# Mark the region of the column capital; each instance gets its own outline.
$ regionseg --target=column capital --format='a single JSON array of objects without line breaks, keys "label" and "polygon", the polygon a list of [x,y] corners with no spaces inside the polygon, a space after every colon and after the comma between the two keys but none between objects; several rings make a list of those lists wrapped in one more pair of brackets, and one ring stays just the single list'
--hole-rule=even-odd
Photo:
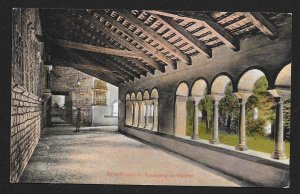
[{"label": "column capital", "polygon": [[140,105],[145,102],[143,101],[138,101],[136,102]]},{"label": "column capital", "polygon": [[154,105],[157,105],[158,103],[158,99],[156,98],[152,98],[151,101],[152,103],[153,101]]},{"label": "column capital", "polygon": [[285,88],[276,88],[274,89],[268,90],[270,94],[274,97],[286,98],[290,96],[291,92],[289,89]]},{"label": "column capital", "polygon": [[251,91],[242,90],[234,93],[233,94],[237,96],[237,97],[240,101],[242,103],[246,103],[248,99],[252,94],[253,96],[253,92]]},{"label": "column capital", "polygon": [[149,99],[145,99],[147,100],[144,100],[144,103],[147,105],[149,105],[153,102]]},{"label": "column capital", "polygon": [[221,99],[225,97],[225,94],[221,93],[210,93],[212,94],[208,95],[213,101],[217,102],[221,100]]},{"label": "column capital", "polygon": [[204,96],[189,96],[189,99],[195,102],[195,105],[198,105],[200,101],[200,100],[204,98]]}]

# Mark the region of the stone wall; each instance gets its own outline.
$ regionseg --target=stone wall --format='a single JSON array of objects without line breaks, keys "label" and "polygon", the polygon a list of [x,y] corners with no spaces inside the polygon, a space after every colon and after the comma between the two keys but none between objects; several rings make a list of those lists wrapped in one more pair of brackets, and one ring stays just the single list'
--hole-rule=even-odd
[{"label": "stone wall", "polygon": [[11,177],[11,181],[14,182],[18,180],[31,156],[38,142],[40,137],[40,133],[42,126],[42,102],[41,98],[31,94],[23,88],[19,86],[11,90],[11,140],[10,144],[11,152],[10,161]]},{"label": "stone wall", "polygon": [[38,9],[13,9],[12,48],[12,53],[11,102],[11,117],[10,168],[10,178],[11,182],[17,182],[28,162],[34,150],[39,139],[42,126],[43,116],[43,107],[41,98],[43,89],[45,86],[45,77],[42,58],[44,45],[37,40],[35,34],[41,34],[40,22]]},{"label": "stone wall", "polygon": [[232,50],[227,46],[223,46],[213,49],[213,57],[209,59],[200,54],[192,58],[192,65],[188,66],[179,62],[176,71],[167,65],[166,72],[162,73],[156,70],[154,75],[147,74],[147,77],[141,77],[141,79],[136,79],[133,81],[127,82],[119,87],[119,118],[119,127],[122,128],[125,123],[125,101],[126,95],[135,92],[136,96],[138,91],[143,91],[157,88],[159,92],[158,115],[158,128],[161,133],[173,135],[175,128],[174,117],[175,119],[175,104],[176,90],[179,84],[184,81],[187,83],[190,91],[194,82],[198,79],[202,78],[206,80],[208,84],[208,90],[210,90],[212,82],[216,76],[222,74],[229,75],[232,80],[234,89],[236,93],[238,82],[240,77],[246,70],[258,68],[264,72],[269,82],[269,88],[272,89],[279,71],[286,65],[290,63],[292,58],[291,54],[292,46],[292,31],[291,18],[287,18],[287,20],[282,26],[278,27],[278,38],[272,41],[263,34],[259,34],[253,37],[247,38],[240,40],[240,50],[236,52]]},{"label": "stone wall", "polygon": [[[81,113],[84,125],[91,125],[92,119],[92,113],[93,93],[93,89],[92,91],[94,81],[94,77],[88,75],[71,67],[54,66],[50,78],[50,89],[52,93],[56,93],[63,92],[67,93],[71,97],[72,105],[72,118],[74,124],[75,122],[77,113],[76,108],[81,108]],[[77,86],[78,78],[80,82],[80,86]]]}]

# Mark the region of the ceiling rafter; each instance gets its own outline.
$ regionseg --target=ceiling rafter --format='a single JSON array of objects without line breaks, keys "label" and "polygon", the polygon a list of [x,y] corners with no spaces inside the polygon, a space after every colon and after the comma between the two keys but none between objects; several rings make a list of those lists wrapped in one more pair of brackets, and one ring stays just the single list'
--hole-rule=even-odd
[{"label": "ceiling rafter", "polygon": [[100,15],[98,11],[97,14],[119,30],[121,32],[129,38],[133,40],[143,47],[150,53],[155,57],[162,61],[163,62],[168,65],[170,65],[174,68],[176,68],[176,62],[167,57],[162,53],[155,48],[150,45],[146,42],[140,37],[120,23],[118,22],[109,15],[103,11]]},{"label": "ceiling rafter", "polygon": [[262,14],[255,12],[250,12],[252,13],[247,12],[243,12],[243,15],[252,22],[254,26],[258,28],[261,32],[268,36],[272,40],[277,38],[278,34],[276,27],[267,20]]},{"label": "ceiling rafter", "polygon": [[213,35],[217,37],[226,45],[232,49],[232,50],[237,51],[239,50],[239,40],[234,37],[223,27],[214,21],[207,15],[202,13],[196,14],[194,15],[193,13],[185,12],[185,15],[188,15],[186,16],[180,16],[176,14],[160,11],[151,10],[147,10],[147,12],[172,18],[177,19],[185,20],[190,22],[194,22],[203,24],[206,28],[208,28]]},{"label": "ceiling rafter", "polygon": [[177,58],[183,62],[190,65],[191,64],[191,60],[189,56],[184,53],[179,49],[175,46],[159,35],[150,27],[130,13],[125,11],[116,11],[118,15],[122,17],[137,28],[138,29],[144,34],[153,39],[154,41],[159,43],[165,49]]},{"label": "ceiling rafter", "polygon": [[[85,34],[82,30],[80,30],[75,26],[77,25],[73,23],[71,26],[80,33],[84,33],[85,37],[87,37],[86,34],[86,33],[90,33],[91,35],[90,37],[89,35],[90,41],[91,41],[96,45],[101,44],[97,41],[99,40],[101,40],[108,46],[114,48],[119,48],[107,39],[105,38],[100,38],[98,33],[89,30],[85,30]],[[111,64],[117,66],[125,73],[132,77],[129,79],[133,80],[132,76],[139,78],[140,78],[140,74],[144,74],[145,71],[142,71],[137,68],[134,69],[126,64],[125,65],[121,63],[122,64],[118,63],[120,64]],[[65,17],[65,20],[70,20],[71,22],[70,18],[66,18],[65,16],[62,17]],[[106,57],[109,58],[109,56]],[[94,39],[92,38],[95,37]],[[72,17],[71,15],[70,17]]]},{"label": "ceiling rafter", "polygon": [[[91,16],[86,15],[88,14],[84,14],[80,15],[79,13],[79,17],[84,21],[88,21],[91,24],[96,27],[109,36],[117,42],[125,47],[130,50],[134,52],[140,52],[139,49],[136,48],[128,42],[123,39],[118,35],[109,30],[106,25],[105,26],[102,22],[98,22]],[[160,65],[148,56],[145,53],[143,59],[151,66],[156,69],[160,70],[161,72],[165,72],[165,71],[164,67]],[[150,70],[149,72],[151,72]]]},{"label": "ceiling rafter", "polygon": [[121,50],[108,48],[96,46],[75,42],[70,41],[61,39],[58,39],[47,37],[44,38],[58,45],[63,47],[81,50],[97,53],[105,54],[110,55],[120,56],[125,57],[129,57],[141,59],[143,57],[138,53],[134,52],[125,50]]},{"label": "ceiling rafter", "polygon": [[[58,49],[56,49],[51,51],[52,56],[50,62],[46,62],[54,66],[62,66],[71,67],[77,69],[79,69],[72,66],[75,64],[82,66],[84,66],[85,62],[80,61],[77,57],[77,56],[71,54],[72,56],[72,58],[66,58],[67,53],[66,52],[64,48],[64,50]],[[125,81],[110,74],[110,72],[103,73],[102,71],[97,71],[97,75],[95,75],[95,71],[94,70],[94,74],[88,73],[86,74],[88,74],[95,77],[100,78],[105,81],[106,81],[115,85],[118,85]],[[89,61],[88,64],[91,64]],[[66,55],[62,55],[63,54],[64,54]]]},{"label": "ceiling rafter", "polygon": [[168,17],[163,17],[165,16],[160,17],[157,15],[152,14],[157,18],[157,19],[167,27],[177,34],[180,34],[180,36],[183,40],[192,45],[194,49],[203,54],[207,57],[210,58],[212,57],[212,50],[199,40],[184,28],[172,19]]}]

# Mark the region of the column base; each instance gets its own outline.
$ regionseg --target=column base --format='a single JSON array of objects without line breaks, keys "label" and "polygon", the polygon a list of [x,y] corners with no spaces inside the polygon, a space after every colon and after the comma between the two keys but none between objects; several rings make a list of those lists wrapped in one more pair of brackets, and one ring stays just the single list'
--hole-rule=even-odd
[{"label": "column base", "polygon": [[211,144],[220,144],[219,140],[217,139],[212,139],[208,142]]},{"label": "column base", "polygon": [[240,144],[234,148],[239,151],[244,151],[248,150],[248,149],[247,145],[244,145]]},{"label": "column base", "polygon": [[197,135],[198,136],[193,135],[192,134],[191,139],[196,140],[200,140],[199,136]]},{"label": "column base", "polygon": [[278,152],[274,151],[271,157],[275,159],[280,160],[287,159],[288,157],[283,153]]}]

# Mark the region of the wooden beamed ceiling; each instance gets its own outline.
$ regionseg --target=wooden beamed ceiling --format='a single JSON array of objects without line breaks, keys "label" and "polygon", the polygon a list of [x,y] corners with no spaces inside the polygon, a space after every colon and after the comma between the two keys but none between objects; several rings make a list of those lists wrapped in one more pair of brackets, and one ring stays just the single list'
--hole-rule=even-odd
[{"label": "wooden beamed ceiling", "polygon": [[[224,12],[183,12],[148,10],[144,11],[140,10],[125,11],[123,10],[73,10],[51,9],[41,9],[40,13],[43,35],[37,39],[44,42],[50,49],[51,61],[47,61],[50,65],[65,66],[73,67],[88,74],[118,86],[118,85],[131,80],[138,79],[142,76],[147,76],[147,73],[154,74],[156,70],[164,73],[166,65],[176,70],[178,65],[191,65],[191,57],[199,54],[209,58],[213,57],[212,50],[217,47],[224,45],[235,51],[239,51],[239,39],[246,37],[253,36],[261,32],[271,39],[275,39],[277,36],[276,26],[270,21],[270,14],[236,12],[232,13]],[[274,13],[272,17],[277,17]]]}]

